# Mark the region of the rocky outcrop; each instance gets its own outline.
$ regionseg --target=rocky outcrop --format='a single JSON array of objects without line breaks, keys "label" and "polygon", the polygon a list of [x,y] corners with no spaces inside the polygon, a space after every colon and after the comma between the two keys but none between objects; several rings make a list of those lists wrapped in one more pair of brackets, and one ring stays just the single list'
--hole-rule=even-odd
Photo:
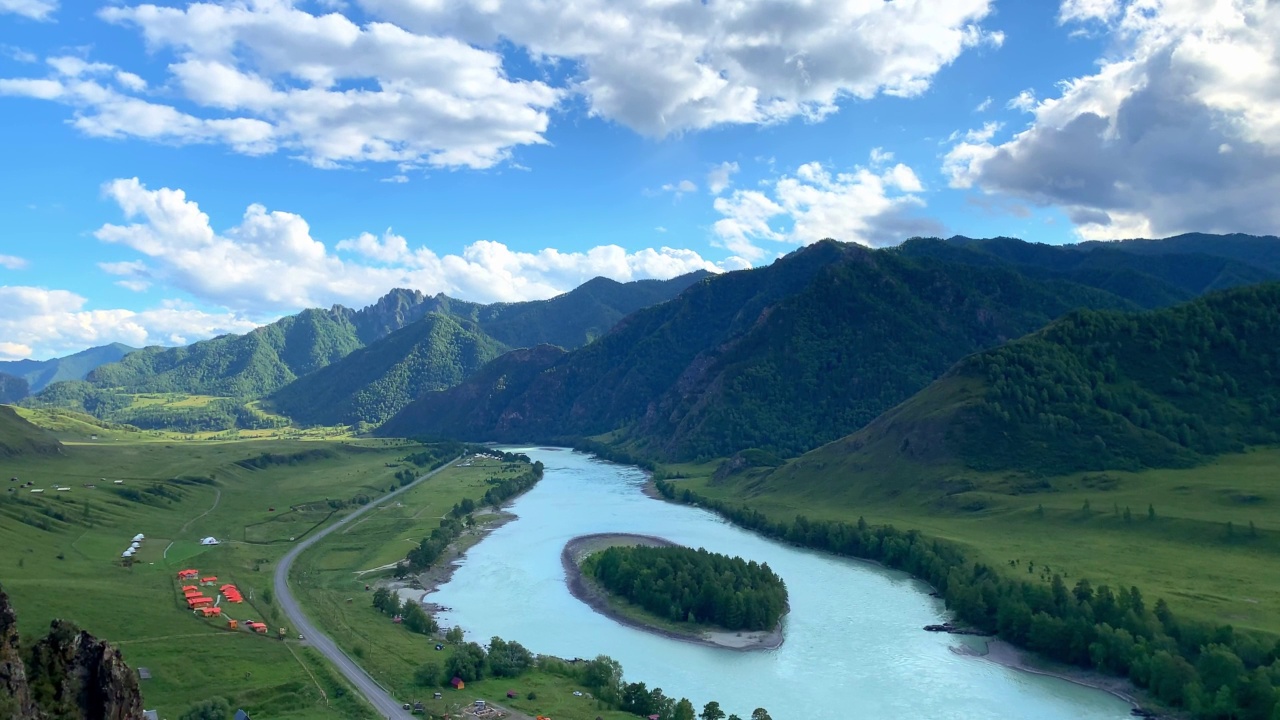
[{"label": "rocky outcrop", "polygon": [[21,654],[15,614],[5,593],[0,590],[0,717],[25,719],[38,717],[28,686],[25,669]]},{"label": "rocky outcrop", "polygon": [[87,720],[142,720],[143,710],[137,676],[128,666],[118,650],[66,621],[53,620],[49,634],[32,647],[29,666],[25,668],[20,652],[15,615],[5,594],[0,590],[0,689],[0,716],[14,720],[50,720],[68,718]]}]

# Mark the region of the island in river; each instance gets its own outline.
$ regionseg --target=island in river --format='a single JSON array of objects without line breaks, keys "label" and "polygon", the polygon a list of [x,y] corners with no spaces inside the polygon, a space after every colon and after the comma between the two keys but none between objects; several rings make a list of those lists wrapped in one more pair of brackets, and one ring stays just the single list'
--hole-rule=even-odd
[{"label": "island in river", "polygon": [[703,624],[669,622],[609,593],[583,571],[581,565],[587,557],[611,547],[630,547],[634,546],[671,547],[677,544],[658,537],[626,533],[603,533],[575,537],[566,544],[560,556],[570,594],[597,612],[623,624],[670,638],[714,647],[737,650],[766,650],[779,648],[783,641],[782,618],[771,631],[734,631]]}]

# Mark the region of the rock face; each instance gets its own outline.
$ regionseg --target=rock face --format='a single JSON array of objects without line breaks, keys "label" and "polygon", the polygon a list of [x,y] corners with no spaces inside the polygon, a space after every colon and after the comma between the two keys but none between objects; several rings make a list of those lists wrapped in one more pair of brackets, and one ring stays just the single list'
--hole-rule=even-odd
[{"label": "rock face", "polygon": [[0,693],[0,717],[16,720],[59,720],[63,719],[104,720],[143,720],[143,711],[137,677],[124,661],[117,649],[62,620],[53,620],[49,634],[32,647],[28,673],[21,656],[15,615],[5,594],[0,590]]},{"label": "rock face", "polygon": [[10,717],[22,719],[39,717],[31,696],[21,655],[15,614],[5,593],[0,590],[0,717]]}]

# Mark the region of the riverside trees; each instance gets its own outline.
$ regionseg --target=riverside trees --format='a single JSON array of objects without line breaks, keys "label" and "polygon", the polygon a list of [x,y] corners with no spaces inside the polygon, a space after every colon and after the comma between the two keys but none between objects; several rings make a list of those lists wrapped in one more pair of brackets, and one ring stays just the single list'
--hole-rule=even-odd
[{"label": "riverside trees", "polygon": [[730,630],[772,630],[788,607],[785,584],[767,565],[711,552],[680,547],[638,547],[612,547],[589,557],[582,568],[607,590],[640,606],[649,612],[672,621],[713,624]]}]

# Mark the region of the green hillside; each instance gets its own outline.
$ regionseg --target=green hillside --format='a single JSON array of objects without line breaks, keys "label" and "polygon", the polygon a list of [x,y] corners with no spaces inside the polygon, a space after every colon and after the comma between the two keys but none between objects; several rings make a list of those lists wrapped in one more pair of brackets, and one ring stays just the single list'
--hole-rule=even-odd
[{"label": "green hillside", "polygon": [[[750,446],[793,456],[859,427],[929,383],[963,355],[1027,333],[1075,307],[1134,307],[1114,295],[1070,282],[1032,280],[1006,267],[979,267],[824,241],[760,269],[730,273],[702,281],[674,301],[633,314],[601,340],[563,357],[544,372],[525,372],[527,387],[507,383],[501,403],[468,382],[450,392],[426,394],[383,432],[511,440],[593,435],[622,430],[625,440],[645,453],[666,458],[716,457]],[[488,397],[486,414],[474,412],[476,397]],[[468,406],[463,418],[453,407]]]},{"label": "green hillside", "polygon": [[[885,472],[927,478],[972,471],[1016,471],[1032,477],[1090,470],[1189,467],[1216,455],[1280,441],[1280,355],[1280,282],[1219,292],[1174,308],[1140,314],[1079,311],[1030,336],[965,359],[937,382],[855,434],[797,460],[797,466],[837,465],[845,472]],[[783,482],[792,469],[779,471],[776,482]]]},{"label": "green hillside", "polygon": [[471,323],[436,314],[429,315],[391,334],[381,341],[352,353],[342,359],[285,386],[270,397],[272,408],[304,424],[351,424],[365,422],[377,424],[394,414],[422,393],[451,387],[506,349]]},{"label": "green hillside", "polygon": [[62,453],[62,446],[51,434],[37,427],[18,415],[12,407],[0,405],[0,457],[7,458],[34,455],[58,455]]},{"label": "green hillside", "polygon": [[179,392],[236,397],[255,397],[274,390],[303,374],[316,370],[360,347],[355,326],[339,312],[320,310],[306,310],[243,335],[227,335],[179,348],[148,348],[125,357],[122,361],[97,368],[87,378],[87,382],[96,387],[117,389],[129,393],[154,392]]},{"label": "green hillside", "polygon": [[38,392],[51,383],[69,380],[81,380],[91,371],[101,365],[117,361],[136,349],[120,343],[113,343],[108,345],[90,348],[68,356],[41,361],[29,360],[8,361],[0,362],[0,372],[22,378],[28,382],[32,393]]}]

